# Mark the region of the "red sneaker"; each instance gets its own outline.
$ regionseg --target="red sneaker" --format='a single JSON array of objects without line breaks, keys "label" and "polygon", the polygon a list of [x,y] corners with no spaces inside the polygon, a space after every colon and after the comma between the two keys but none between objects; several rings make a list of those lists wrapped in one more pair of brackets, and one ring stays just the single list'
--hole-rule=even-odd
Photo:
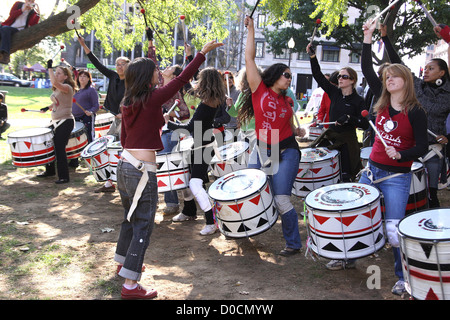
[{"label": "red sneaker", "polygon": [[130,290],[125,288],[126,287],[122,286],[121,295],[122,299],[152,299],[156,297],[158,292],[154,289],[147,290],[139,284],[138,284],[136,288]]}]

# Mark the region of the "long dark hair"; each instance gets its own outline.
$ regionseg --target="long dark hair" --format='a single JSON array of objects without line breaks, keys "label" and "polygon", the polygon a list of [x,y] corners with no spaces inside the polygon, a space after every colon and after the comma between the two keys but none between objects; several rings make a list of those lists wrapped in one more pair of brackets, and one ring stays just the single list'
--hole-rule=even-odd
[{"label": "long dark hair", "polygon": [[225,102],[226,89],[222,77],[220,73],[216,68],[208,67],[200,71],[197,84],[194,89],[194,93],[196,97],[200,99],[201,101],[209,103],[213,105],[210,107],[215,107]]},{"label": "long dark hair", "polygon": [[154,62],[150,59],[145,57],[139,57],[130,62],[125,72],[125,90],[124,97],[122,101],[122,105],[127,106],[142,104],[146,100],[153,89],[151,83],[154,71],[156,67]]},{"label": "long dark hair", "polygon": [[[288,66],[282,63],[277,63],[270,66],[270,67],[263,71],[261,75],[263,83],[269,88],[273,86],[277,80],[281,77],[285,70],[290,68]],[[282,92],[283,95],[285,95],[285,92]]]},{"label": "long dark hair", "polygon": [[445,72],[444,77],[443,75],[442,80],[449,81],[450,81],[450,78],[449,69],[446,61],[442,59],[438,58],[434,58],[430,60],[437,62],[435,63],[437,63],[440,70],[444,70]]}]

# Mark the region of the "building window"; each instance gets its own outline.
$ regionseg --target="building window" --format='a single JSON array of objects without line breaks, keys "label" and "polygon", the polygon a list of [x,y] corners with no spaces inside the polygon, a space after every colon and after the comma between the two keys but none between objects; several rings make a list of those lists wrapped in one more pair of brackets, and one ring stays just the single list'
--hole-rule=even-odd
[{"label": "building window", "polygon": [[276,59],[289,59],[289,50],[287,49],[282,49],[282,53],[280,54],[275,54],[274,57]]},{"label": "building window", "polygon": [[339,47],[329,46],[323,46],[322,49],[322,61],[327,62],[339,62],[340,49]]},{"label": "building window", "polygon": [[264,43],[266,42],[262,41],[256,41],[256,58],[263,58],[264,56]]},{"label": "building window", "polygon": [[299,51],[297,60],[309,61],[310,58],[309,57],[308,53],[304,52],[300,52]]},{"label": "building window", "polygon": [[258,14],[257,28],[260,29],[264,29],[266,24],[266,15],[262,14]]},{"label": "building window", "polygon": [[359,65],[360,61],[360,54],[356,53],[351,53],[349,56],[350,63],[358,63]]}]

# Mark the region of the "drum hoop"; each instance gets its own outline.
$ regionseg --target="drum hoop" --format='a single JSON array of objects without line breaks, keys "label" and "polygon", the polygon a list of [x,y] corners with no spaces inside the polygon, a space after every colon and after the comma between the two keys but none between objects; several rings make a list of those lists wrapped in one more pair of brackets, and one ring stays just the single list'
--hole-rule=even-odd
[{"label": "drum hoop", "polygon": [[[262,190],[266,188],[269,182],[269,181],[266,175],[266,179],[262,186],[254,191],[254,192],[245,196],[243,196],[231,199],[218,199],[211,196],[209,192],[208,191],[208,194],[213,200],[221,202],[235,202],[239,200],[243,200],[247,198],[256,194],[260,194]],[[212,186],[211,184],[210,189]],[[242,169],[245,170],[247,169]],[[207,190],[209,191],[209,189]]]},{"label": "drum hoop", "polygon": [[310,192],[306,197],[304,201],[306,206],[307,206],[317,211],[328,212],[338,212],[336,213],[343,212],[350,212],[356,209],[360,209],[372,204],[375,203],[380,200],[381,196],[381,192],[378,192],[378,196],[370,202],[363,205],[350,207],[345,209],[341,208],[329,209],[325,209],[315,207],[310,204],[308,204],[308,198],[310,197],[314,197],[312,192]]},{"label": "drum hoop", "polygon": [[398,225],[398,232],[402,238],[406,238],[420,241],[421,242],[432,243],[430,244],[445,243],[450,242],[450,238],[434,239],[428,239],[421,237],[416,236],[412,236],[401,231],[400,228],[400,224],[406,219],[416,214],[421,213],[428,211],[434,211],[437,209],[425,209],[427,210],[422,210],[404,217],[400,221]]},{"label": "drum hoop", "polygon": [[[53,135],[53,131],[50,128],[46,127],[38,127],[36,128],[30,128],[18,130],[8,133],[7,137],[10,138],[15,139],[28,138],[46,135],[46,134],[50,134]],[[44,130],[47,132],[42,132],[37,135],[29,136],[15,136],[12,134],[19,132],[28,131],[37,130],[35,129]]]},{"label": "drum hoop", "polygon": [[[335,151],[337,150],[332,150],[326,149],[327,151],[327,155],[324,157],[316,160],[308,161],[304,161],[303,157],[300,158],[300,163],[306,163],[304,164],[312,163],[316,163],[324,161],[331,161],[336,158],[339,157],[339,152]],[[307,148],[310,149],[320,149],[318,148]]]}]

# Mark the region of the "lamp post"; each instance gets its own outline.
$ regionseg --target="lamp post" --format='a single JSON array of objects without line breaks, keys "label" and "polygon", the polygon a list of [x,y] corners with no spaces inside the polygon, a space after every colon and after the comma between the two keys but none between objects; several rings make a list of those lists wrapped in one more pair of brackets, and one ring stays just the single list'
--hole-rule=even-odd
[{"label": "lamp post", "polygon": [[289,56],[289,61],[288,65],[290,68],[291,57],[292,49],[294,48],[295,44],[295,42],[293,38],[291,37],[289,41],[288,40]]}]

